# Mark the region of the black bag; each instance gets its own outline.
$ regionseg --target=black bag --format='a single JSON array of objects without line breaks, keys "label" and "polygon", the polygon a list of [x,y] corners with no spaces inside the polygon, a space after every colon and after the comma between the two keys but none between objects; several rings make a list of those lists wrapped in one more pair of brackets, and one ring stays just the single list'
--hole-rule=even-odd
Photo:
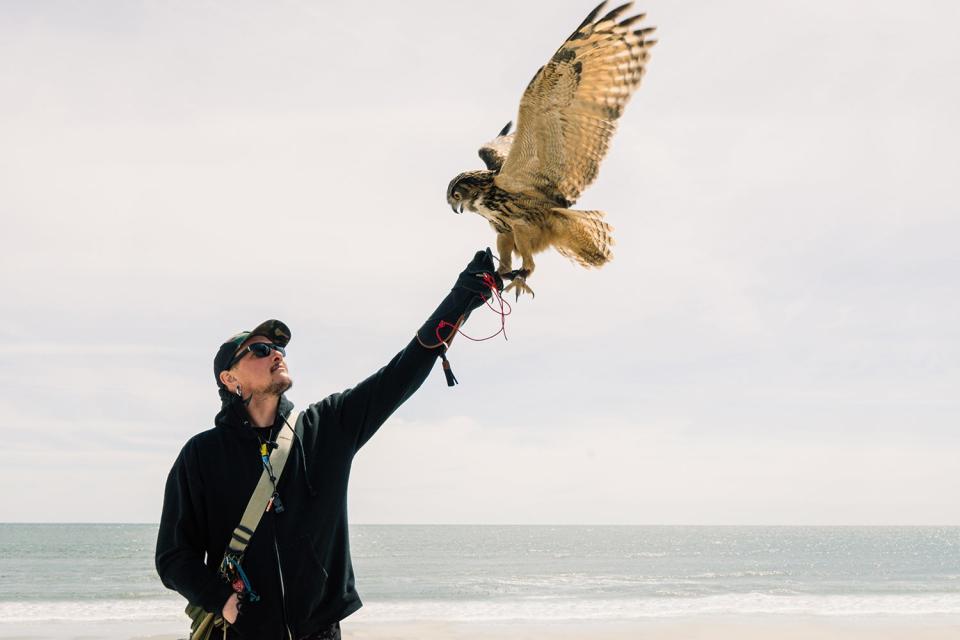
[{"label": "black bag", "polygon": [[188,640],[212,640],[215,629],[223,629],[224,637],[226,634],[226,630],[229,626],[221,615],[217,615],[206,611],[198,605],[188,604],[184,612],[191,618],[191,632]]}]

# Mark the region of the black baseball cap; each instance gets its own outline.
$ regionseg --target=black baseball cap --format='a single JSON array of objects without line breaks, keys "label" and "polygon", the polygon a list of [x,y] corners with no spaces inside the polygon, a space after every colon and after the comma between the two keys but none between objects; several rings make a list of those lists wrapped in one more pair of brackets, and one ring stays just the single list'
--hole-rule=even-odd
[{"label": "black baseball cap", "polygon": [[240,332],[230,338],[220,346],[214,360],[214,374],[218,386],[222,386],[220,381],[219,374],[228,368],[240,346],[250,338],[256,336],[262,336],[267,338],[274,344],[284,347],[288,344],[292,334],[286,324],[279,320],[271,319],[260,323],[254,330]]}]

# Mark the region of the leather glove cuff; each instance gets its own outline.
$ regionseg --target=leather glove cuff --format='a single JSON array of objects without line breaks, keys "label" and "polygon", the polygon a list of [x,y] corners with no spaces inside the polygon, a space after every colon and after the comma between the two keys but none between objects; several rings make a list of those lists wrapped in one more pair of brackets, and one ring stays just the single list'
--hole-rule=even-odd
[{"label": "leather glove cuff", "polygon": [[454,287],[417,332],[417,339],[422,346],[429,348],[440,348],[444,349],[449,346],[456,334],[457,330],[466,320],[474,309],[483,304],[484,300],[480,295],[465,288]]},{"label": "leather glove cuff", "polygon": [[443,362],[443,368],[448,386],[452,386],[457,383],[446,357],[446,352],[461,325],[466,321],[472,311],[483,304],[493,295],[490,284],[494,283],[499,291],[503,291],[503,281],[494,269],[491,251],[488,247],[485,251],[478,251],[464,271],[460,273],[450,292],[417,332],[416,337],[420,345],[429,349],[436,349]]},{"label": "leather glove cuff", "polygon": [[494,268],[491,249],[477,252],[472,260],[460,274],[450,292],[416,334],[421,345],[430,348],[448,347],[456,332],[473,310],[483,305],[493,294],[489,284],[493,281],[499,291],[503,291],[503,282]]}]

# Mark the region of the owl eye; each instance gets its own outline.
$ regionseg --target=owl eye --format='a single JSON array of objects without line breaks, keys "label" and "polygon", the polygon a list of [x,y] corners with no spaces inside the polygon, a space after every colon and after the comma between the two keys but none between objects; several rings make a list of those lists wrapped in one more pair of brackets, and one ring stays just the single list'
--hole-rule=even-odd
[{"label": "owl eye", "polygon": [[460,192],[454,192],[454,194],[453,195],[456,200],[460,200],[462,196],[461,196]]}]

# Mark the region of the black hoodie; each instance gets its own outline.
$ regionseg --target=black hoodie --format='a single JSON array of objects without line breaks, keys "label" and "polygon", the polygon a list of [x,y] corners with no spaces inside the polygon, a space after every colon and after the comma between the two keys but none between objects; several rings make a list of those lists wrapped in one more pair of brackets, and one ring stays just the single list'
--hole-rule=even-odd
[{"label": "black hoodie", "polygon": [[[436,361],[438,350],[425,348],[415,339],[383,368],[350,390],[331,395],[307,408],[296,430],[302,436],[295,440],[277,487],[285,511],[278,514],[272,509],[264,515],[245,553],[243,567],[260,602],[244,603],[236,624],[230,629],[235,637],[266,639],[287,638],[286,627],[295,639],[316,632],[342,619],[361,607],[350,558],[347,516],[347,484],[353,456],[387,419],[422,384]],[[262,471],[258,438],[241,403],[228,403],[215,418],[216,427],[192,437],[183,448],[168,476],[156,552],[156,567],[164,584],[206,610],[219,613],[232,591],[217,573],[223,554]],[[283,425],[282,416],[293,410],[292,403],[282,396],[273,434]]]}]

